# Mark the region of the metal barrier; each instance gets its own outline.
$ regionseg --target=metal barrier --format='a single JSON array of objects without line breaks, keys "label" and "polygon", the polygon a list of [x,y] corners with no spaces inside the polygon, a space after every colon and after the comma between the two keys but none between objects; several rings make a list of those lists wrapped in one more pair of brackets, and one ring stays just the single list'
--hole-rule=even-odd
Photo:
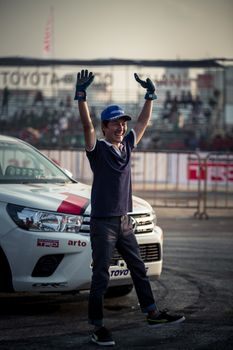
[{"label": "metal barrier", "polygon": [[207,155],[206,158],[201,161],[201,177],[204,182],[203,195],[203,211],[200,216],[200,218],[208,219],[209,217],[207,210],[212,209],[219,209],[217,210],[226,209],[233,209],[233,153],[228,153],[212,152]]},{"label": "metal barrier", "polygon": [[[154,207],[183,208],[195,209],[194,216],[199,218],[201,214],[201,183],[199,173],[200,155],[195,152],[179,152],[164,151],[160,152],[135,152],[132,159],[132,173],[133,193],[145,199]],[[197,176],[193,176],[192,163],[198,164],[195,170]]]},{"label": "metal barrier", "polygon": [[[209,219],[208,210],[213,209],[233,209],[233,153],[218,153],[200,154],[196,152],[179,152],[165,151],[149,152],[135,151],[132,157],[132,179],[133,193],[147,200],[153,207],[194,209],[194,217],[201,219]],[[92,182],[92,173],[84,150],[43,150],[44,153],[57,162],[63,167],[71,171],[74,177],[80,181],[89,184]]]}]

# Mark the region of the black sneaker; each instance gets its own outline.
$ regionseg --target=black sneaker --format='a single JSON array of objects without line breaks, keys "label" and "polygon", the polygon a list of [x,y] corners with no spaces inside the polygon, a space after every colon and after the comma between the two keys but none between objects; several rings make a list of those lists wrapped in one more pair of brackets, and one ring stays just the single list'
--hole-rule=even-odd
[{"label": "black sneaker", "polygon": [[181,315],[171,315],[166,312],[168,311],[160,311],[159,314],[158,314],[154,316],[149,316],[148,314],[147,319],[148,325],[151,327],[159,327],[165,325],[173,324],[183,322],[185,319],[185,317]]},{"label": "black sneaker", "polygon": [[115,344],[115,342],[112,337],[111,332],[106,329],[105,327],[101,327],[101,328],[93,332],[93,333],[91,336],[91,340],[92,342],[102,346],[114,346]]}]

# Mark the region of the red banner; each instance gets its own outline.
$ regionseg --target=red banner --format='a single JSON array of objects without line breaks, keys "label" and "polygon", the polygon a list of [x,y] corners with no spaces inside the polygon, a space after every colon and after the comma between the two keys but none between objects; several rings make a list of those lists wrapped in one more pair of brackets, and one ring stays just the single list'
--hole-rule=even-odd
[{"label": "red banner", "polygon": [[210,161],[206,163],[201,163],[201,167],[197,161],[191,161],[189,162],[188,163],[188,179],[191,180],[206,180],[212,182],[233,182],[233,165],[232,163],[222,162],[216,162]]}]

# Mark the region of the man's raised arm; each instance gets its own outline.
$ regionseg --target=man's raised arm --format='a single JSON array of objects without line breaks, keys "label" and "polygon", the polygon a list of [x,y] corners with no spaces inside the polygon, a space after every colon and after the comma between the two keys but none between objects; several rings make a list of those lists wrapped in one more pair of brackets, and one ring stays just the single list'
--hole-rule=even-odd
[{"label": "man's raised arm", "polygon": [[95,145],[96,139],[95,130],[91,119],[89,110],[88,105],[86,101],[86,90],[91,83],[93,82],[94,78],[94,76],[92,72],[89,73],[88,70],[83,70],[77,74],[77,78],[75,95],[74,99],[78,101],[78,105],[81,121],[83,127],[85,142],[85,146],[88,151],[92,150]]},{"label": "man's raised arm", "polygon": [[136,80],[142,87],[146,89],[145,100],[146,100],[136,123],[134,130],[136,134],[136,143],[138,143],[142,137],[150,120],[152,114],[153,100],[158,98],[157,97],[155,93],[155,87],[152,81],[148,78],[144,81],[140,79],[138,75],[135,72],[134,76]]}]

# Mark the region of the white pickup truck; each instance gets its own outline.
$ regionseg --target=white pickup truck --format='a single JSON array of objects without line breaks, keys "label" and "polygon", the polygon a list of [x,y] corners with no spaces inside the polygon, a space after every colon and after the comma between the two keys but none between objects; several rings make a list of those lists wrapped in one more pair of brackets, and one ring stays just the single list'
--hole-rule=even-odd
[{"label": "white pickup truck", "polygon": [[[32,146],[16,138],[0,135],[0,292],[63,292],[88,290],[90,286],[92,263],[89,232],[90,212],[90,187],[73,179],[68,173]],[[151,206],[145,201],[137,197],[133,197],[133,213],[127,213],[135,219],[135,231],[141,254],[146,266],[148,277],[155,278],[160,276],[162,268],[163,233],[161,228],[156,225],[156,217]],[[128,268],[119,253],[115,251],[109,272],[110,276],[109,292],[114,291],[119,295],[127,294],[132,289],[132,282]]]}]

